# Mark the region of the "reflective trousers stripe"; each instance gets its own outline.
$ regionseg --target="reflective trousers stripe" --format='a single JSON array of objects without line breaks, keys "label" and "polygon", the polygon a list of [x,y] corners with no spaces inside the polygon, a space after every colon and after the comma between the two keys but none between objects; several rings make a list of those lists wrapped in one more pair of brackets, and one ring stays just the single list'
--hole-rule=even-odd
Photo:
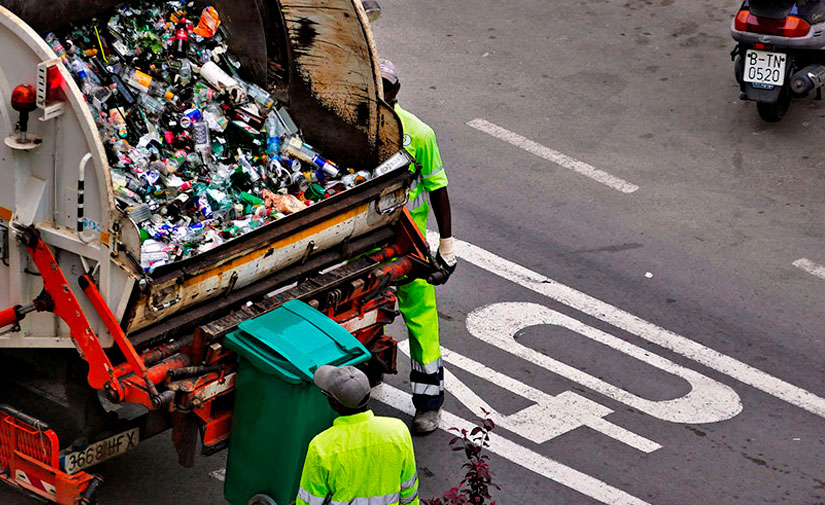
[{"label": "reflective trousers stripe", "polygon": [[415,383],[416,382],[411,383],[412,391],[414,395],[437,396],[441,395],[444,390],[444,385],[443,381],[438,385]]},{"label": "reflective trousers stripe", "polygon": [[433,375],[438,373],[443,366],[443,359],[439,357],[436,361],[426,364],[420,363],[414,359],[411,360],[411,365],[413,370],[420,372],[427,375]]}]

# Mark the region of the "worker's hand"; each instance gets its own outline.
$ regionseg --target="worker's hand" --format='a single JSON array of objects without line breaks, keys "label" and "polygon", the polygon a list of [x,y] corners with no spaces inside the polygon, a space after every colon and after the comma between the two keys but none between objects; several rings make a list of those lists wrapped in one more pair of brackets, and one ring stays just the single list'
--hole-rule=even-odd
[{"label": "worker's hand", "polygon": [[436,264],[439,270],[431,275],[428,279],[429,284],[440,285],[445,284],[456,268],[457,260],[454,251],[454,239],[451,237],[441,239],[439,248],[436,257]]}]

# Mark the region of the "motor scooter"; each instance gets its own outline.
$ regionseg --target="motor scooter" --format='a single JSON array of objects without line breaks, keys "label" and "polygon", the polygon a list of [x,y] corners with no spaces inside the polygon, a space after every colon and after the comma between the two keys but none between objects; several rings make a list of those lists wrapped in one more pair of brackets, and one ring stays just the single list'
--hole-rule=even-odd
[{"label": "motor scooter", "polygon": [[786,115],[793,99],[807,96],[814,92],[817,99],[821,99],[822,88],[825,83],[825,2],[821,0],[745,0],[731,23],[731,34],[737,45],[731,53],[734,64],[735,75],[740,87],[740,99],[756,102],[758,114],[765,121],[778,122]]}]

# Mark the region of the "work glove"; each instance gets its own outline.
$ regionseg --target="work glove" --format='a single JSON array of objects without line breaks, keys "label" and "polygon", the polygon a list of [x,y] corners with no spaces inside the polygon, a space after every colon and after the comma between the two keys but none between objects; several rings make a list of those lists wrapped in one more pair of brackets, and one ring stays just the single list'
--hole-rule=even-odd
[{"label": "work glove", "polygon": [[456,268],[457,263],[457,259],[454,252],[454,239],[451,237],[441,239],[438,251],[435,260],[438,271],[430,275],[428,282],[433,285],[440,285],[445,284]]}]

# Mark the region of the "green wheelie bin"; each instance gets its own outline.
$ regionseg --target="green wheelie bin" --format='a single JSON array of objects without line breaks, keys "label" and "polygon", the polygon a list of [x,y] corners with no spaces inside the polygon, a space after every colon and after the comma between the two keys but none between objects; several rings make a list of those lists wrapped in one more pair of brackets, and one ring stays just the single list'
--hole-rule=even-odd
[{"label": "green wheelie bin", "polygon": [[323,365],[356,365],[369,359],[370,354],[356,338],[328,317],[301,301],[292,300],[273,311],[239,325],[239,329],[226,337],[225,344],[239,355],[239,361],[231,435],[224,490],[225,497],[233,505],[246,505],[257,495],[269,496],[278,505],[288,505],[297,495],[302,467],[309,442],[317,434],[331,426],[336,415],[313,380],[314,370]]}]

